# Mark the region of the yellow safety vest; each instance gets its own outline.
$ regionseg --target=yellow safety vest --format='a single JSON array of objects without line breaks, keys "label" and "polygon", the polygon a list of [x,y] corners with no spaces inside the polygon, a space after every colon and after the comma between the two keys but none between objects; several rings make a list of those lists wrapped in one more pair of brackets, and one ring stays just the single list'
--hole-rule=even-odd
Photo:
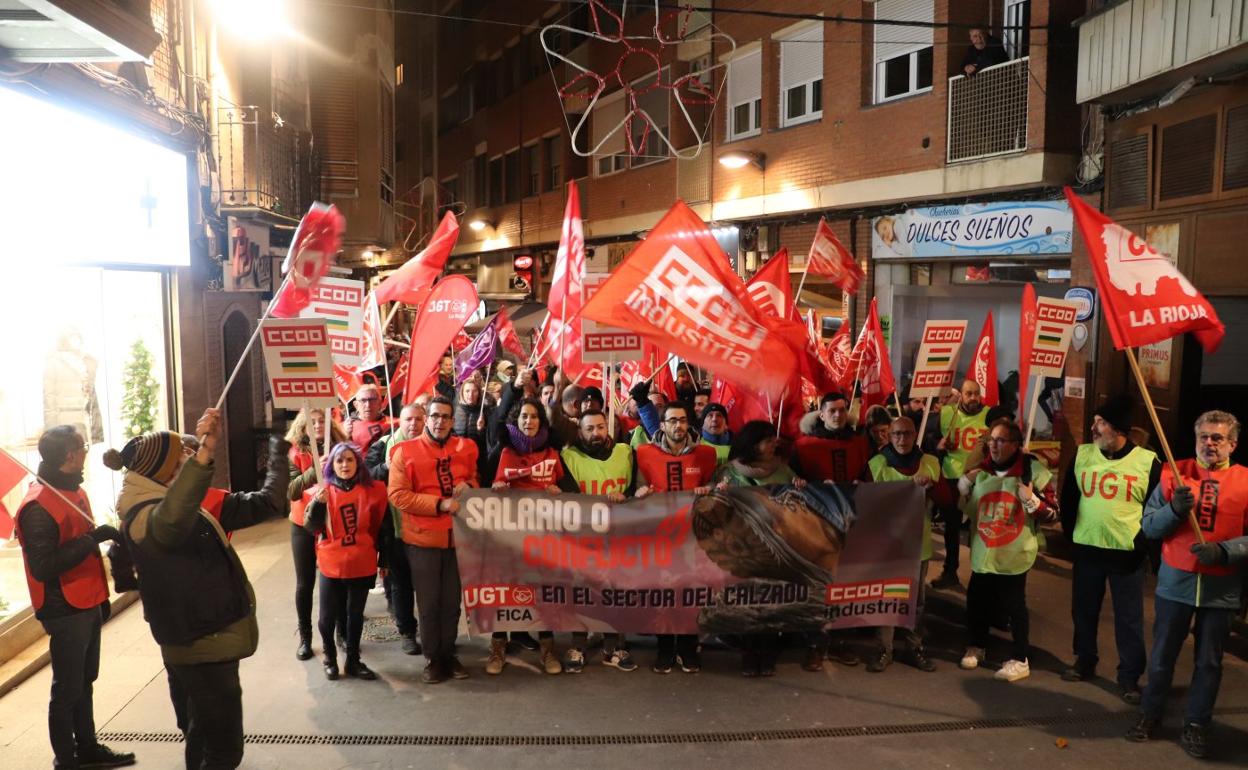
[{"label": "yellow safety vest", "polygon": [[[1008,575],[1022,574],[1031,568],[1044,539],[1032,517],[1026,514],[1018,495],[1022,479],[1016,476],[998,476],[989,471],[983,471],[976,476],[972,492],[964,509],[971,522],[971,560],[973,572]],[[1036,494],[1048,484],[1052,477],[1050,471],[1038,460],[1030,459],[1032,487]]]},{"label": "yellow safety vest", "polygon": [[987,408],[983,408],[975,415],[968,415],[955,405],[943,406],[940,412],[940,427],[942,435],[947,437],[947,452],[941,465],[945,478],[958,479],[965,471],[965,462],[983,434],[987,432]]},{"label": "yellow safety vest", "polygon": [[1157,458],[1155,452],[1136,446],[1125,457],[1115,460],[1108,459],[1094,443],[1078,446],[1073,472],[1081,494],[1073,539],[1075,543],[1113,550],[1133,550],[1135,539],[1141,528],[1143,506],[1151,469]]},{"label": "yellow safety vest", "polygon": [[582,493],[589,495],[604,495],[612,493],[625,493],[632,481],[632,449],[628,444],[616,443],[611,454],[606,460],[597,460],[570,446],[564,448],[560,454],[569,472],[577,483]]}]

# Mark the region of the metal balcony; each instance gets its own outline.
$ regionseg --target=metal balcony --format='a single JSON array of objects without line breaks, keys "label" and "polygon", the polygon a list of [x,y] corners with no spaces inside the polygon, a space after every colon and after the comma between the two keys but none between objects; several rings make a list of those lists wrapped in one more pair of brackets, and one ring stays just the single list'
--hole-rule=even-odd
[{"label": "metal balcony", "polygon": [[1027,150],[1029,74],[1029,57],[1023,57],[976,72],[972,76],[960,75],[949,78],[948,101],[947,162],[952,163],[976,160]]},{"label": "metal balcony", "polygon": [[311,134],[291,128],[253,106],[229,106],[218,108],[218,132],[215,139],[219,176],[219,202],[223,209],[257,209],[297,220],[318,196],[320,177],[319,163],[311,145]]}]

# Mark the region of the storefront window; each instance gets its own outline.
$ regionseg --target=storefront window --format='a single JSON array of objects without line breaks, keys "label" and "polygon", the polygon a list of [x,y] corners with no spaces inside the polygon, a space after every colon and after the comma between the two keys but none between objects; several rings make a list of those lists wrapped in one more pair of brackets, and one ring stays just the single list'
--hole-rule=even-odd
[{"label": "storefront window", "polygon": [[[0,278],[10,289],[0,307],[0,358],[6,362],[6,375],[0,382],[0,446],[34,470],[38,465],[37,441],[43,429],[64,423],[77,426],[90,446],[84,482],[97,522],[116,521],[115,503],[121,476],[104,467],[101,457],[107,448],[121,448],[130,437],[146,430],[163,429],[170,425],[166,347],[166,290],[163,272],[66,267],[37,271],[27,265],[20,274],[0,273]],[[0,542],[0,622],[30,604],[19,547],[16,540]],[[6,508],[15,515],[27,486],[24,482],[2,500]]]}]

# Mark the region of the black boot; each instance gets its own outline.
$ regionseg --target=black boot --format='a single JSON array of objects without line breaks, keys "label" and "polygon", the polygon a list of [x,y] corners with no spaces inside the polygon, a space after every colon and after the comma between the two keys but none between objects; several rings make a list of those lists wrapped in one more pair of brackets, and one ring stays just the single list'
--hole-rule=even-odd
[{"label": "black boot", "polygon": [[339,679],[339,670],[336,655],[331,655],[327,654],[323,660],[323,668],[327,679],[333,681]]},{"label": "black boot", "polygon": [[305,661],[313,657],[313,653],[311,645],[312,635],[310,628],[300,628],[298,632],[299,634],[299,646],[297,647],[296,656],[298,660]]},{"label": "black boot", "polygon": [[370,681],[377,679],[377,675],[361,661],[358,654],[348,654],[345,667],[346,676]]}]

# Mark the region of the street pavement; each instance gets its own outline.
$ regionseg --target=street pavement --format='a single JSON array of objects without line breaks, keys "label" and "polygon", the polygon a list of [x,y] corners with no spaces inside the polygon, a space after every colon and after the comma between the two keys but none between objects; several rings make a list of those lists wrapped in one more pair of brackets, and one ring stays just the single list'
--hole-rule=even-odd
[{"label": "street pavement", "polygon": [[[951,768],[1006,767],[1053,768],[1247,766],[1248,756],[1248,642],[1236,635],[1228,652],[1214,735],[1215,755],[1204,763],[1189,759],[1177,745],[1182,693],[1190,674],[1190,641],[1176,676],[1176,692],[1162,737],[1146,745],[1129,744],[1121,738],[1136,714],[1118,698],[1113,682],[1115,660],[1108,596],[1101,625],[1101,681],[1066,684],[1058,676],[1070,658],[1069,563],[1042,555],[1028,583],[1034,653],[1031,678],[1014,684],[992,680],[992,667],[965,673],[956,667],[963,647],[961,594],[929,593],[931,650],[940,670],[926,674],[899,662],[880,675],[830,662],[816,675],[800,670],[800,649],[788,650],[774,679],[743,679],[735,652],[709,643],[701,674],[654,675],[648,668],[654,653],[652,638],[635,638],[632,649],[643,668],[630,674],[600,666],[594,653],[582,675],[544,676],[533,653],[515,654],[501,677],[483,674],[487,643],[476,636],[460,647],[472,678],[428,687],[419,681],[424,658],[401,655],[397,641],[364,643],[363,658],[382,678],[375,682],[325,680],[318,660],[296,661],[288,522],[280,520],[234,535],[258,595],[261,649],[241,665],[248,739],[244,768],[418,768],[745,767],[824,768],[846,761],[860,767]],[[108,623],[104,629],[102,670],[94,691],[97,726],[112,747],[137,752],[142,767],[176,768],[182,761],[160,655],[136,604]],[[46,668],[0,699],[0,769],[19,770],[51,766],[45,715],[51,671]],[[381,620],[385,612],[383,596],[370,596],[367,615]],[[873,648],[869,633],[853,640],[863,654]],[[988,656],[998,661],[1008,648],[1003,636]]]}]

